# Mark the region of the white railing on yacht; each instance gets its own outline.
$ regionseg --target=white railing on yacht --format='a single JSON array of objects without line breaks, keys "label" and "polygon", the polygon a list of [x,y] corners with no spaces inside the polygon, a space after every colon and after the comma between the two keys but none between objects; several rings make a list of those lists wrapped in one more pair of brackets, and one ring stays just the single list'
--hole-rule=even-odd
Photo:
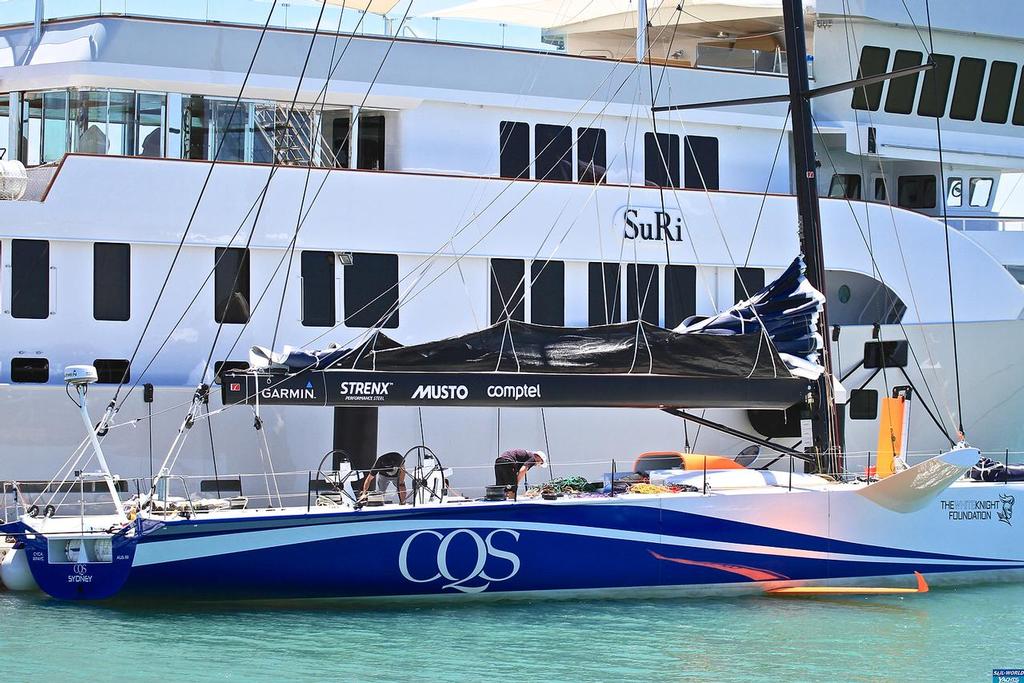
[{"label": "white railing on yacht", "polygon": [[1024,217],[1016,216],[950,216],[947,221],[950,227],[963,231],[989,231],[1012,232],[1024,232]]}]

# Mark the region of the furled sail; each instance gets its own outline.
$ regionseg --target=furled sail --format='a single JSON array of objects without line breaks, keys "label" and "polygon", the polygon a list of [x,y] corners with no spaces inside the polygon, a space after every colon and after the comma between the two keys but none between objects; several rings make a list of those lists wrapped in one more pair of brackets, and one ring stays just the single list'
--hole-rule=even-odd
[{"label": "furled sail", "polygon": [[796,376],[814,379],[821,371],[816,358],[822,342],[815,328],[824,297],[806,282],[802,260],[797,257],[779,279],[723,313],[669,330],[642,321],[586,327],[550,327],[509,320],[469,334],[404,347],[377,330],[360,346],[344,349],[334,346],[318,351],[285,350],[281,355],[257,346],[251,351],[251,367],[299,372],[310,370],[337,369],[381,371],[542,373],[547,374],[653,374],[685,377],[730,378],[768,378]]}]

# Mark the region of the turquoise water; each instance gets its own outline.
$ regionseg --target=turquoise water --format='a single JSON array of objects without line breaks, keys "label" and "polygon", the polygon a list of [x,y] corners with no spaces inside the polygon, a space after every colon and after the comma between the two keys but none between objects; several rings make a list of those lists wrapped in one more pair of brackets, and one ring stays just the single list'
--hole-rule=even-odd
[{"label": "turquoise water", "polygon": [[993,585],[966,589],[935,589],[926,595],[840,599],[747,598],[536,602],[360,608],[325,605],[236,606],[212,608],[81,605],[0,593],[0,679],[7,681],[96,680],[109,681],[184,680],[291,681],[295,680],[556,681],[796,680],[801,681],[990,681],[992,668],[1024,667],[1024,585]]}]

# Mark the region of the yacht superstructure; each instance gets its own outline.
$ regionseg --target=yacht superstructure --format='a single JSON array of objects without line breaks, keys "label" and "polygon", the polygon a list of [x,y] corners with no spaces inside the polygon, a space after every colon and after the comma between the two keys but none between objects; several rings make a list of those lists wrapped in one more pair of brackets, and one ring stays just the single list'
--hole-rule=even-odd
[{"label": "yacht superstructure", "polygon": [[[785,56],[769,2],[648,6],[648,62],[636,62],[636,18],[623,11],[572,21],[542,19],[535,50],[433,40],[414,28],[481,11],[471,3],[411,22],[392,7],[382,36],[364,33],[377,18],[347,9],[313,26],[260,26],[271,6],[258,2],[245,20],[137,16],[129,3],[118,12],[11,24],[0,32],[0,125],[7,128],[9,153],[30,167],[30,190],[21,201],[1,202],[4,330],[0,351],[4,479],[39,479],[80,440],[60,378],[64,366],[94,360],[108,396],[126,373],[133,389],[103,446],[113,468],[127,477],[152,475],[152,443],[166,444],[201,376],[220,318],[225,324],[212,357],[237,368],[254,343],[358,345],[377,326],[404,344],[464,333],[507,317],[543,324],[590,325],[638,318],[667,327],[727,308],[782,272],[798,249],[785,104],[650,114],[652,104],[776,95],[785,91]],[[915,388],[911,449],[934,453],[947,446],[959,421],[982,451],[1019,450],[1023,369],[1010,350],[1024,340],[1024,292],[1011,274],[1019,236],[993,206],[1003,174],[1020,170],[1024,109],[1013,37],[981,16],[933,2],[930,34],[922,28],[924,3],[910,3],[899,17],[888,3],[820,2],[809,20],[816,85],[918,64],[934,51],[937,67],[914,78],[824,98],[815,105],[822,204],[834,356],[850,395],[844,422],[851,458],[866,458],[878,435],[879,400],[901,385]],[[277,470],[303,471],[315,466],[325,448],[399,452],[423,439],[439,452],[471,449],[486,453],[527,443],[584,464],[669,448],[735,452],[747,444],[714,434],[687,432],[670,415],[585,408],[550,432],[541,409],[349,408],[304,411],[302,433],[282,431],[290,407],[266,407],[262,421]],[[225,411],[208,431],[210,457],[225,471],[246,471],[256,447],[251,411]],[[720,417],[791,446],[800,443],[798,419],[775,412],[734,412]],[[964,412],[959,414],[954,363],[959,362]],[[164,279],[186,228],[189,233],[165,287]],[[951,309],[956,313],[957,354],[954,360]]]}]

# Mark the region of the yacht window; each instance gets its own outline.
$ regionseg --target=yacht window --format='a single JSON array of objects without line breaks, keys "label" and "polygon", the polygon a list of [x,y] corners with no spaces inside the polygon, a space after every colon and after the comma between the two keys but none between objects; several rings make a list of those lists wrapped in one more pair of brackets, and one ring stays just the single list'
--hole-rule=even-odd
[{"label": "yacht window", "polygon": [[32,358],[18,357],[11,360],[11,381],[17,383],[45,383],[48,381],[49,369],[48,359],[44,358]]},{"label": "yacht window", "polygon": [[676,327],[689,317],[696,314],[696,267],[691,265],[667,265],[665,269],[665,327],[670,329]]},{"label": "yacht window", "polygon": [[246,134],[248,127],[249,103],[244,101],[208,99],[205,104],[206,115],[211,131],[210,139],[212,146],[208,158],[218,161],[246,161]]},{"label": "yacht window", "polygon": [[923,208],[934,208],[936,204],[936,181],[934,175],[916,175],[914,176],[899,176],[898,181],[898,206],[906,208],[916,209]]},{"label": "yacht window", "polygon": [[214,318],[217,323],[248,323],[250,312],[250,280],[249,251],[243,248],[215,248],[215,283]]},{"label": "yacht window", "polygon": [[765,284],[765,271],[761,268],[740,267],[735,269],[734,274],[734,303],[738,303],[749,298],[757,292],[764,288]]},{"label": "yacht window", "polygon": [[49,242],[44,240],[13,239],[11,247],[11,313],[14,318],[45,319],[49,316],[50,285]]},{"label": "yacht window", "polygon": [[1004,265],[1004,267],[1009,273],[1019,284],[1024,285],[1024,266],[1020,265]]},{"label": "yacht window", "polygon": [[102,90],[82,90],[73,94],[71,107],[74,118],[73,139],[75,152],[103,155],[107,154],[122,155],[133,154],[136,147],[134,136],[135,132],[135,98],[133,93],[129,92]]},{"label": "yacht window", "polygon": [[[872,46],[864,46],[862,49],[857,78],[862,78],[884,74],[887,69],[890,53],[888,48]],[[879,107],[882,91],[883,83],[879,82],[869,85],[855,88],[852,97],[851,108],[858,110],[867,110],[876,111]]]},{"label": "yacht window", "polygon": [[228,360],[216,361],[214,364],[214,373],[213,384],[221,384],[222,374],[249,369],[249,363],[244,361]]},{"label": "yacht window", "polygon": [[1024,77],[1022,77],[1019,82],[1014,105],[1014,109],[1012,119],[1012,123],[1019,126],[1024,124]]},{"label": "yacht window", "polygon": [[98,320],[127,321],[130,317],[131,266],[130,243],[95,243],[93,269],[94,289],[93,296],[94,318]]},{"label": "yacht window", "polygon": [[191,95],[183,101],[183,126],[182,137],[186,159],[203,160],[208,158],[209,125],[204,104],[204,98],[200,95]]},{"label": "yacht window", "polygon": [[963,182],[961,177],[952,177],[947,179],[947,194],[946,203],[947,207],[962,207],[962,186]]},{"label": "yacht window", "polygon": [[955,59],[951,55],[933,54],[931,57],[935,64],[935,68],[926,71],[919,99],[917,113],[922,116],[942,117],[945,113],[953,67]]},{"label": "yacht window", "polygon": [[1013,87],[1016,78],[1017,64],[1001,61],[993,61],[989,73],[989,78],[981,118],[982,122],[997,123],[1001,124],[1007,121]]},{"label": "yacht window", "polygon": [[92,363],[96,369],[98,378],[97,382],[101,384],[120,384],[130,381],[130,364],[128,360],[124,359],[97,359]]},{"label": "yacht window", "polygon": [[358,169],[375,170],[385,170],[385,117],[380,114],[361,114],[359,120],[357,165]]},{"label": "yacht window", "polygon": [[686,188],[696,189],[719,190],[719,140],[715,137],[686,135],[684,139],[684,179]]},{"label": "yacht window", "polygon": [[854,200],[861,200],[861,176],[858,174],[837,174],[832,175],[828,196],[834,198],[842,198]]},{"label": "yacht window", "polygon": [[301,283],[302,325],[309,326],[332,327],[336,324],[335,281],[335,254],[331,251],[303,251],[301,255]]},{"label": "yacht window", "polygon": [[[920,73],[918,72],[890,80],[886,94],[885,111],[889,113],[910,114],[913,110]],[[892,70],[895,71],[920,65],[923,55],[920,51],[897,50],[894,57]]]},{"label": "yacht window", "polygon": [[510,259],[492,258],[490,262],[490,320],[492,324],[510,319],[520,321],[525,321],[525,261],[521,259]]},{"label": "yacht window", "polygon": [[877,201],[883,202],[887,201],[887,185],[884,177],[877,177],[874,181],[874,200]]},{"label": "yacht window", "polygon": [[584,183],[606,183],[607,168],[606,157],[606,131],[598,128],[579,128],[577,132],[577,171],[579,182]]},{"label": "yacht window", "polygon": [[7,138],[6,134],[10,129],[10,100],[8,95],[0,94],[0,149],[3,153],[0,155],[0,159],[7,160],[16,158],[17,154],[17,150],[7,149]]},{"label": "yacht window", "polygon": [[647,132],[645,136],[645,181],[647,186],[664,187],[680,187],[679,146],[679,135]]},{"label": "yacht window", "polygon": [[828,270],[826,274],[829,323],[842,326],[849,325],[895,324],[901,321],[906,311],[906,306],[895,292],[875,278],[856,272],[841,270]]},{"label": "yacht window", "polygon": [[138,93],[137,98],[137,114],[138,118],[135,155],[149,157],[165,157],[165,137],[164,132],[166,121],[166,96],[162,94]]},{"label": "yacht window", "polygon": [[991,178],[970,178],[970,189],[969,202],[971,207],[987,207],[989,202],[994,180]]},{"label": "yacht window", "polygon": [[962,57],[960,63],[955,83],[953,96],[950,108],[950,117],[954,119],[973,121],[977,115],[980,96],[985,73],[986,61],[981,59],[966,57]]},{"label": "yacht window", "polygon": [[500,176],[505,178],[524,179],[529,179],[530,175],[529,124],[520,122],[501,121],[499,128]]},{"label": "yacht window", "polygon": [[653,264],[631,264],[627,264],[627,321],[634,321],[639,319],[655,325],[659,325],[660,298],[659,294],[658,267]]},{"label": "yacht window", "polygon": [[531,265],[531,281],[530,290],[531,312],[531,322],[536,324],[558,326],[564,325],[565,319],[565,304],[564,285],[565,270],[563,261],[549,260],[551,261],[533,261]]},{"label": "yacht window", "polygon": [[332,152],[335,158],[335,166],[342,168],[348,168],[350,156],[350,134],[351,120],[347,116],[333,119],[332,126]]},{"label": "yacht window", "polygon": [[878,394],[877,390],[869,389],[850,390],[849,401],[849,415],[852,420],[873,420],[877,419],[878,411]]},{"label": "yacht window", "polygon": [[59,160],[68,149],[68,92],[63,90],[41,93],[26,93],[23,102],[22,127],[22,147],[20,158],[28,166]]},{"label": "yacht window", "polygon": [[591,262],[588,266],[588,325],[601,325],[621,322],[621,298],[620,265],[616,263],[607,263]]},{"label": "yacht window", "polygon": [[536,169],[535,178],[543,180],[573,181],[572,158],[572,129],[567,126],[561,126],[538,124],[534,128],[536,157],[535,164]]},{"label": "yacht window", "polygon": [[345,325],[349,327],[374,328],[397,328],[399,324],[399,262],[397,254],[353,253],[352,264],[344,267],[344,291]]}]

